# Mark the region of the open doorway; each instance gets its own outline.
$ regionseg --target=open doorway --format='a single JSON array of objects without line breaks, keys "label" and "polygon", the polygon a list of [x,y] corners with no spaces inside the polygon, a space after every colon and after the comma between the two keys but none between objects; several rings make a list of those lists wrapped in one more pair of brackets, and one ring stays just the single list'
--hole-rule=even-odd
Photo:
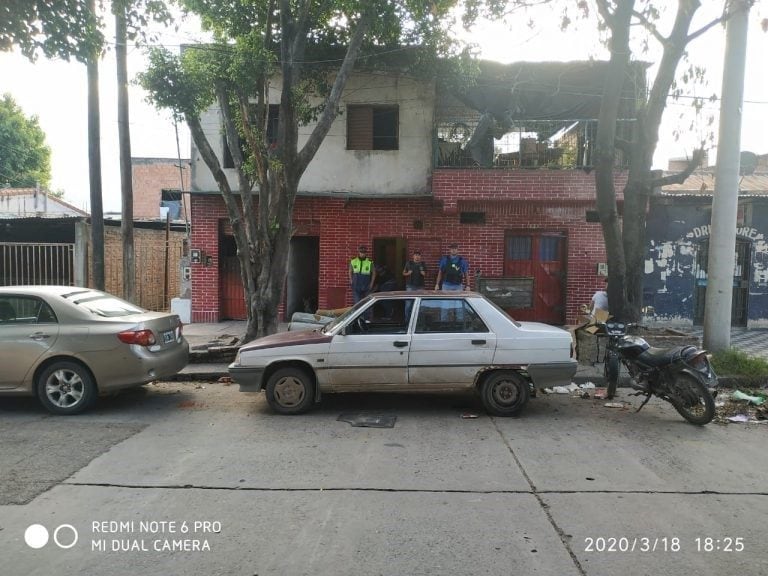
[{"label": "open doorway", "polygon": [[373,240],[373,259],[376,265],[382,265],[386,266],[390,273],[393,274],[396,280],[397,289],[404,289],[404,279],[402,275],[402,271],[407,260],[407,244],[405,238],[378,238]]},{"label": "open doorway", "polygon": [[319,238],[314,236],[296,236],[291,239],[288,262],[288,272],[286,296],[285,320],[289,320],[294,312],[308,312],[313,313],[317,310],[318,302],[319,278]]}]

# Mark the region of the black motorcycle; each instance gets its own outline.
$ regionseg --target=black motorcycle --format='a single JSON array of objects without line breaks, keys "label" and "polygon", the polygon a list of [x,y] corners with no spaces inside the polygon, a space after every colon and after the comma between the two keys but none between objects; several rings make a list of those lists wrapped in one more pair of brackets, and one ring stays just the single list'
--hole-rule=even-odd
[{"label": "black motorcycle", "polygon": [[707,352],[692,346],[681,346],[665,349],[653,348],[641,337],[627,334],[628,324],[616,321],[608,321],[602,325],[608,338],[604,361],[604,373],[607,389],[607,397],[612,398],[616,392],[621,364],[627,367],[631,380],[631,387],[638,391],[635,395],[647,395],[637,412],[655,395],[671,404],[684,418],[693,424],[702,425],[709,423],[715,415],[714,395],[709,390],[717,386],[717,377],[710,363]]}]

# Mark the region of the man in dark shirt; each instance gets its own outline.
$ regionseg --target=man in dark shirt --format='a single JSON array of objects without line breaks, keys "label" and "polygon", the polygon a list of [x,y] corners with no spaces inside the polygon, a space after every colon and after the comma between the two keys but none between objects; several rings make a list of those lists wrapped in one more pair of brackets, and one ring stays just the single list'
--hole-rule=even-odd
[{"label": "man in dark shirt", "polygon": [[406,279],[406,290],[410,291],[423,289],[425,284],[426,266],[422,259],[419,249],[413,252],[412,260],[406,263],[403,271],[403,275]]}]

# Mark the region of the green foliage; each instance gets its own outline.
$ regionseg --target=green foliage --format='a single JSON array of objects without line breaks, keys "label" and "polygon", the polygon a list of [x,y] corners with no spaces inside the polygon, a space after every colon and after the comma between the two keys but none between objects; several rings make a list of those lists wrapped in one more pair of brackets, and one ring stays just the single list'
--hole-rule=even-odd
[{"label": "green foliage", "polygon": [[173,21],[172,15],[168,8],[167,3],[163,0],[112,0],[111,5],[112,13],[117,15],[119,10],[124,10],[126,18],[126,28],[128,40],[142,42],[146,42],[149,37],[147,31],[148,27],[152,22],[170,25]]},{"label": "green foliage", "polygon": [[764,378],[768,377],[768,361],[762,358],[751,356],[737,349],[731,348],[731,349],[715,353],[713,355],[712,363],[715,371],[718,375],[739,376],[751,378]]},{"label": "green foliage", "polygon": [[100,51],[103,44],[103,36],[100,30],[101,23],[97,16],[89,12],[87,0],[3,0],[0,4],[0,51],[10,51],[14,46],[19,48],[26,57],[33,60],[41,53],[48,57],[57,57],[68,60],[72,57],[84,62],[91,53]]},{"label": "green foliage", "polygon": [[45,141],[45,135],[39,124],[36,116],[27,117],[9,94],[5,94],[0,102],[0,184],[8,184],[12,187],[33,187],[38,183],[46,189],[50,184],[51,172],[50,160],[51,152]]},{"label": "green foliage", "polygon": [[215,99],[210,71],[206,61],[211,59],[215,46],[205,50],[188,49],[178,56],[163,48],[154,48],[149,51],[149,64],[147,70],[137,76],[138,83],[149,93],[148,100],[159,108],[169,108],[179,120],[184,116],[197,118]]}]

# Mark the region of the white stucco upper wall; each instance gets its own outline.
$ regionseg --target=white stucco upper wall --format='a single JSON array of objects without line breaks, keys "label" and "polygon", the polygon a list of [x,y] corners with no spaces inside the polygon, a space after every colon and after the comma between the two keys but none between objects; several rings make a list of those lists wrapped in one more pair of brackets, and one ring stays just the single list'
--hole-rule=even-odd
[{"label": "white stucco upper wall", "polygon": [[[422,194],[427,191],[432,162],[432,135],[435,99],[433,82],[400,76],[373,73],[352,75],[349,79],[340,102],[340,112],[299,184],[299,192],[376,195],[407,194]],[[399,105],[399,150],[347,150],[346,107],[354,104]],[[193,141],[192,146],[192,191],[214,191],[218,188]],[[201,121],[210,143],[221,160],[223,153],[222,124],[218,107],[212,107],[202,116]],[[315,123],[299,128],[299,148],[304,145]],[[269,100],[273,103],[279,103],[280,87],[277,83],[272,89]],[[231,187],[237,190],[237,180],[234,169],[226,169]]]}]

